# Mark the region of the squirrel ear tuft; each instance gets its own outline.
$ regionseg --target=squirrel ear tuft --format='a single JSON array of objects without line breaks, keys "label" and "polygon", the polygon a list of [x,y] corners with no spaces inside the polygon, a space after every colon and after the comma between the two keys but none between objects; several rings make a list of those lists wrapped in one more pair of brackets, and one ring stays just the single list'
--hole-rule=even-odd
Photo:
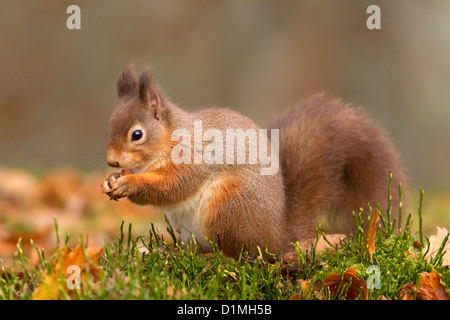
[{"label": "squirrel ear tuft", "polygon": [[147,66],[141,74],[139,78],[139,96],[142,102],[149,105],[152,110],[154,111],[154,115],[157,120],[160,120],[162,104],[162,100],[161,93],[157,85],[154,83],[151,69]]},{"label": "squirrel ear tuft", "polygon": [[118,97],[120,98],[129,95],[131,95],[136,92],[137,87],[137,83],[136,79],[134,75],[134,68],[132,64],[131,63],[128,67],[123,70],[118,79],[117,84],[117,89]]}]

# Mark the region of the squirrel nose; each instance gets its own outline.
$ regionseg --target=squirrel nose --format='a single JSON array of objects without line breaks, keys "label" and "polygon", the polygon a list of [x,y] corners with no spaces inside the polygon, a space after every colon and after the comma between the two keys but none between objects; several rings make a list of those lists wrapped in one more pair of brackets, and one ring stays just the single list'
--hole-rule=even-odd
[{"label": "squirrel nose", "polygon": [[113,155],[109,154],[108,154],[106,158],[106,160],[107,164],[111,167],[119,167],[119,163],[115,158]]},{"label": "squirrel nose", "polygon": [[108,160],[107,163],[110,167],[119,167],[119,163],[118,161],[114,161]]},{"label": "squirrel nose", "polygon": [[118,158],[116,154],[117,153],[112,150],[108,150],[106,157],[106,161],[108,165],[109,166],[115,168],[120,167],[120,164],[118,160],[117,160]]}]

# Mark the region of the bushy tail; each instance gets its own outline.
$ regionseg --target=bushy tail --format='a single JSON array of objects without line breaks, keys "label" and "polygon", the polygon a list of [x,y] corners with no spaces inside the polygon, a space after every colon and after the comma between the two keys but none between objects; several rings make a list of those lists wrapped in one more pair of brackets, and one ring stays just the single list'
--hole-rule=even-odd
[{"label": "bushy tail", "polygon": [[[280,161],[283,172],[288,202],[289,218],[291,233],[296,240],[316,235],[314,230],[319,224],[328,232],[349,234],[354,233],[353,211],[359,212],[360,207],[366,210],[369,202],[374,209],[379,203],[383,211],[387,209],[389,172],[393,173],[392,189],[400,183],[405,184],[405,176],[398,156],[390,140],[384,131],[371,119],[365,115],[362,109],[343,104],[340,99],[329,99],[320,93],[300,102],[277,119],[271,127],[280,130]],[[398,192],[392,192],[392,216],[396,217],[398,206]]]}]

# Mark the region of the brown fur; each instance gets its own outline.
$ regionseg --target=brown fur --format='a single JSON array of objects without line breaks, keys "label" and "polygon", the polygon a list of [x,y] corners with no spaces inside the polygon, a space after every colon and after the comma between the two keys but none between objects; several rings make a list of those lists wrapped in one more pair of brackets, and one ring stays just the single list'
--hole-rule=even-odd
[{"label": "brown fur", "polygon": [[[170,153],[178,142],[171,141],[171,136],[175,129],[187,129],[193,136],[194,121],[202,120],[203,130],[214,129],[220,130],[225,138],[226,129],[260,129],[253,121],[229,109],[208,109],[193,113],[183,111],[167,99],[153,81],[151,73],[147,68],[136,81],[131,68],[126,68],[119,77],[117,86],[119,101],[110,119],[107,135],[107,161],[110,166],[127,170],[130,174],[120,177],[115,173],[106,178],[101,189],[113,199],[126,197],[133,202],[141,205],[150,204],[161,208],[167,212],[169,220],[180,233],[181,241],[188,242],[193,233],[199,244],[205,251],[209,250],[209,245],[205,238],[219,242],[225,254],[236,257],[244,249],[254,256],[258,254],[257,248],[280,254],[290,249],[290,242],[304,239],[313,236],[318,223],[326,220],[333,231],[350,233],[352,229],[352,211],[365,206],[368,201],[386,206],[388,169],[394,172],[394,185],[404,180],[403,174],[393,147],[382,131],[358,109],[345,106],[338,100],[329,100],[320,95],[304,100],[274,123],[273,128],[280,128],[280,150],[281,170],[274,175],[260,175],[260,164],[173,164]],[[133,130],[142,130],[143,138],[135,142],[131,139]],[[191,157],[199,151],[191,144]]]},{"label": "brown fur", "polygon": [[[260,165],[256,164],[223,165],[219,164],[185,164],[175,165],[171,160],[170,156],[175,143],[169,139],[175,129],[186,129],[193,134],[195,120],[202,120],[203,132],[211,128],[219,130],[225,135],[226,129],[240,128],[244,130],[259,128],[253,121],[231,110],[221,108],[204,110],[194,113],[188,113],[182,110],[163,97],[156,85],[147,82],[152,80],[148,70],[139,77],[138,89],[120,85],[119,101],[111,117],[107,137],[108,154],[107,158],[108,164],[118,168],[126,169],[131,173],[114,180],[109,177],[104,181],[112,184],[111,189],[106,182],[102,184],[103,191],[113,199],[126,198],[140,205],[150,204],[163,209],[168,213],[169,220],[180,233],[181,240],[185,242],[189,240],[191,232],[195,235],[200,245],[208,251],[208,244],[203,238],[219,240],[224,253],[230,256],[238,256],[243,248],[252,255],[256,255],[258,246],[264,251],[267,244],[270,251],[280,253],[289,249],[288,236],[286,232],[286,205],[283,182],[281,171],[272,176],[260,176]],[[130,129],[137,125],[145,131],[142,143],[136,144],[130,141]],[[130,89],[131,94],[123,93],[123,87]],[[120,75],[119,82],[128,76]],[[192,156],[198,150],[192,149]]]},{"label": "brown fur", "polygon": [[133,73],[133,69],[131,65],[130,65],[122,72],[117,82],[117,92],[119,97],[121,98],[127,95],[132,95],[135,91],[137,87],[137,83]]},{"label": "brown fur", "polygon": [[395,149],[384,131],[365,115],[362,109],[349,106],[336,99],[329,99],[323,94],[318,94],[302,101],[282,115],[271,127],[280,129],[280,157],[282,164],[288,200],[291,239],[298,239],[314,235],[316,226],[320,223],[333,233],[354,233],[355,224],[353,220],[352,211],[359,212],[360,207],[368,211],[368,203],[375,209],[379,203],[383,211],[387,209],[389,170],[393,173],[392,188],[392,217],[396,217],[398,213],[398,183],[406,183],[402,167]]}]

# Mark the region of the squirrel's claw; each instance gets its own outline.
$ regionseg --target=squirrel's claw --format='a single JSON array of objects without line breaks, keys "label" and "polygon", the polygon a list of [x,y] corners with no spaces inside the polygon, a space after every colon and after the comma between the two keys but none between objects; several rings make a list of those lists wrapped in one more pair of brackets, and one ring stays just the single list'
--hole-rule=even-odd
[{"label": "squirrel's claw", "polygon": [[120,177],[120,173],[113,173],[108,176],[108,177],[104,179],[100,186],[103,193],[104,193],[110,197],[110,200],[114,200],[118,201],[116,199],[112,199],[113,189],[116,183],[118,178]]},{"label": "squirrel's claw", "polygon": [[109,188],[108,192],[104,192],[110,197],[110,200],[113,200],[118,201],[118,199],[128,197],[130,193],[129,191],[129,187],[127,179],[124,179],[124,177],[121,178],[117,180],[108,181],[111,185],[111,188]]}]

